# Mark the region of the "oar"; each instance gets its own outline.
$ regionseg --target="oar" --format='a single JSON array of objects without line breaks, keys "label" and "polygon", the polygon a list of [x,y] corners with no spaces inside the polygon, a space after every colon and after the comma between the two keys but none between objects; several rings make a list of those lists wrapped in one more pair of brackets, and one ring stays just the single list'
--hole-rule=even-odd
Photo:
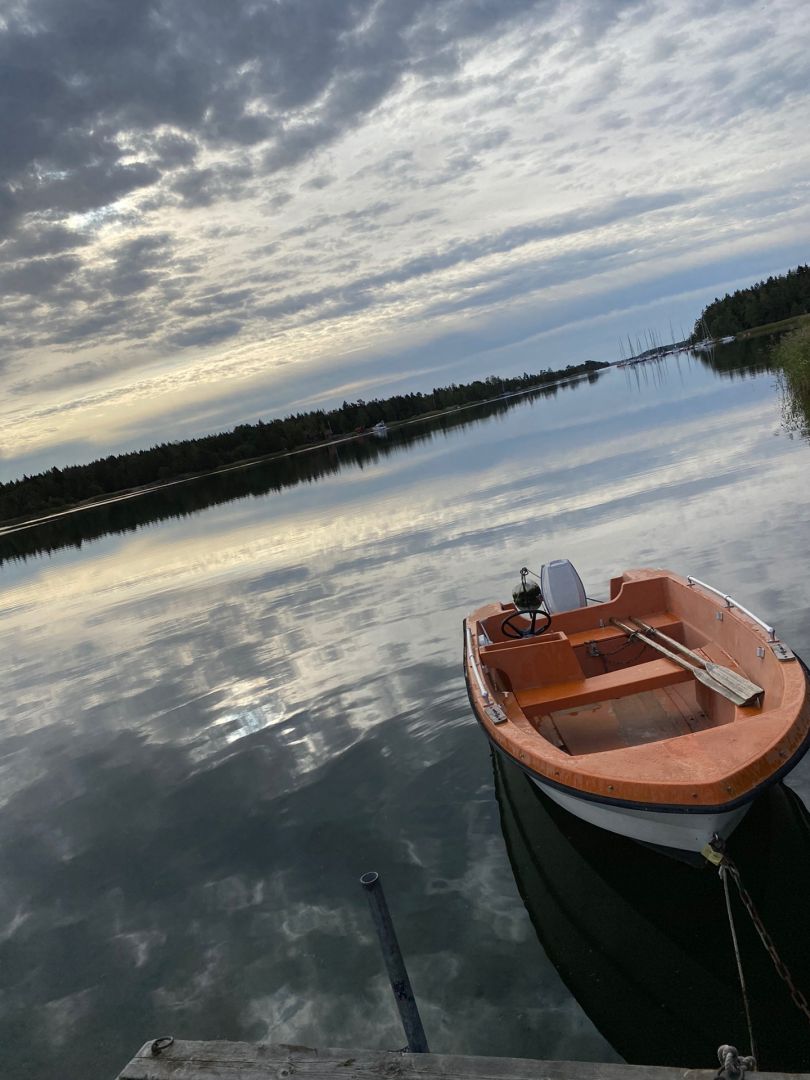
[{"label": "oar", "polygon": [[[740,706],[752,704],[752,695],[743,695],[717,681],[702,668],[694,666],[677,654],[673,652],[644,634],[642,641],[681,667],[691,672],[695,678],[709,689],[725,697]],[[616,618],[612,618],[610,621],[630,636],[639,634],[639,630],[628,626]]]},{"label": "oar", "polygon": [[764,689],[742,675],[729,668],[705,659],[689,648],[655,628],[638,619],[631,617],[630,621],[647,634],[661,639],[678,652],[688,657],[701,667],[719,683],[750,699],[760,696],[764,693]]}]

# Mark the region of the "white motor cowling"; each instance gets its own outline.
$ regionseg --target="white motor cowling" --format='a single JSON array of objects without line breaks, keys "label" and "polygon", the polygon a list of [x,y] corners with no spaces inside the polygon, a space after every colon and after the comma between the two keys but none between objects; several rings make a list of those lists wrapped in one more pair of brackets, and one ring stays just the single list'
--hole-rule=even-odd
[{"label": "white motor cowling", "polygon": [[587,606],[587,599],[582,581],[570,561],[566,559],[558,559],[542,565],[541,570],[541,589],[546,610],[551,614],[567,611]]}]

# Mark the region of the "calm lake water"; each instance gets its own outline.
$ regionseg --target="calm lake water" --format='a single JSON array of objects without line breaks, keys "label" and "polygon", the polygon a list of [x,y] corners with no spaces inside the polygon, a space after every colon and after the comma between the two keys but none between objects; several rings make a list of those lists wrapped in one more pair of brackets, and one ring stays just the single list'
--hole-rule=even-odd
[{"label": "calm lake water", "polygon": [[[574,1059],[652,1061],[711,1068],[720,1043],[748,1046],[718,878],[561,816],[511,772],[495,765],[467,704],[461,665],[461,617],[486,600],[509,597],[520,567],[566,556],[578,567],[590,596],[605,596],[609,576],[631,566],[661,565],[714,583],[769,620],[798,652],[810,658],[810,445],[783,429],[776,377],[729,348],[714,365],[685,355],[648,368],[612,370],[550,396],[522,399],[495,413],[469,409],[455,425],[416,428],[365,449],[340,447],[277,483],[268,467],[209,484],[217,504],[191,512],[205,485],[154,497],[155,522],[118,521],[121,531],[0,566],[3,725],[0,733],[0,1060],[4,1077],[110,1079],[151,1036],[285,1041],[324,1046],[400,1048],[404,1042],[358,878],[369,869],[381,872],[431,1046],[436,1052]],[[745,878],[796,981],[810,987],[807,923],[810,771],[801,765],[788,791],[754,809],[734,840]],[[800,1017],[739,913],[763,1068],[808,1067]],[[71,527],[73,542],[104,530],[87,514]]]}]

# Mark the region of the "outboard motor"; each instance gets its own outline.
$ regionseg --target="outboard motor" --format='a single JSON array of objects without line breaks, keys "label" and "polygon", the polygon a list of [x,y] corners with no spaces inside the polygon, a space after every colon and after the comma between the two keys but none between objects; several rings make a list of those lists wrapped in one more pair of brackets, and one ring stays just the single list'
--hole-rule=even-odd
[{"label": "outboard motor", "polygon": [[587,599],[582,581],[570,561],[566,559],[558,559],[542,565],[540,577],[542,596],[546,610],[551,614],[567,611],[587,606]]}]

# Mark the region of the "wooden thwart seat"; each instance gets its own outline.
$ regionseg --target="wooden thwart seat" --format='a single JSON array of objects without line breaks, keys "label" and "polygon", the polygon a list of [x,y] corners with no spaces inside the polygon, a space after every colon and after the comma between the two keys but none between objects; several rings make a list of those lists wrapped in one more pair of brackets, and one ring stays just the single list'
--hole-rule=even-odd
[{"label": "wooden thwart seat", "polygon": [[663,658],[584,679],[560,682],[549,685],[524,689],[515,691],[515,700],[524,711],[547,712],[566,709],[589,703],[613,699],[691,680],[693,673]]}]

